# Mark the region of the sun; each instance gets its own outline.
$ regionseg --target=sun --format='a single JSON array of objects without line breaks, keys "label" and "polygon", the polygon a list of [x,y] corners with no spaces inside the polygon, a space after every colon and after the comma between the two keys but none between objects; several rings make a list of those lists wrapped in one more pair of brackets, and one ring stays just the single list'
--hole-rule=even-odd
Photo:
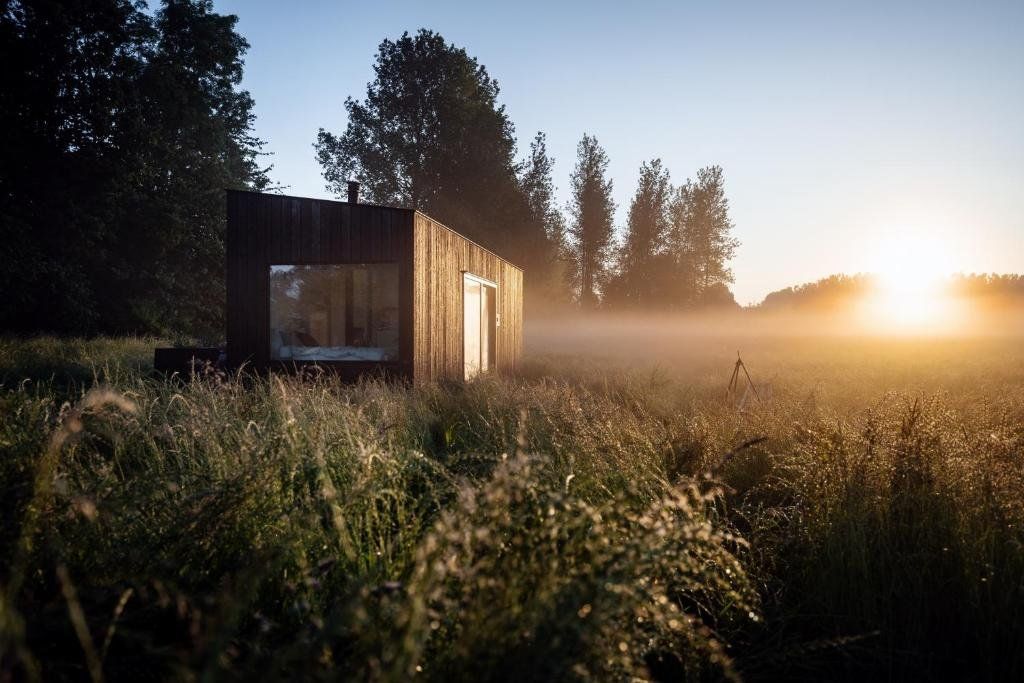
[{"label": "sun", "polygon": [[888,232],[873,251],[870,270],[875,280],[875,291],[870,295],[866,312],[869,324],[889,330],[917,331],[942,326],[950,321],[951,302],[944,286],[946,278],[952,273],[953,254],[950,248],[939,239],[925,233],[895,230]]}]

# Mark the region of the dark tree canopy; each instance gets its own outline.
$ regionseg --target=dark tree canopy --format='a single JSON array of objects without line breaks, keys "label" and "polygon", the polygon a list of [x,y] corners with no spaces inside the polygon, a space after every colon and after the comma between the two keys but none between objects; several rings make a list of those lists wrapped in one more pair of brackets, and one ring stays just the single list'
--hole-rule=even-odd
[{"label": "dark tree canopy", "polygon": [[[758,310],[774,312],[798,311],[815,313],[848,311],[857,303],[877,290],[880,285],[878,277],[870,274],[843,275],[836,274],[815,281],[774,291],[768,294],[758,306]],[[987,307],[1018,307],[1024,304],[1024,276],[1015,274],[964,274],[960,273],[947,278],[939,284],[947,296],[969,302],[974,309],[981,310]]]},{"label": "dark tree canopy", "polygon": [[608,280],[611,252],[613,245],[613,225],[615,206],[612,196],[613,182],[606,177],[609,160],[606,153],[595,137],[585,134],[577,146],[577,162],[571,178],[571,198],[568,206],[571,218],[569,230],[571,261],[571,281],[577,294],[577,300],[583,308],[595,308],[599,303],[603,287]]},{"label": "dark tree canopy", "polygon": [[614,283],[609,292],[610,304],[618,307],[649,307],[658,302],[658,293],[666,249],[666,244],[671,216],[672,189],[668,170],[664,168],[660,159],[655,159],[650,162],[642,164],[637,188],[629,209],[627,226],[618,261],[618,272]]},{"label": "dark tree canopy", "polygon": [[216,14],[207,0],[166,0],[152,17],[127,0],[4,2],[0,16],[0,49],[6,61],[0,80],[0,232],[5,266],[0,277],[6,304],[0,312],[0,328],[12,331],[185,333],[220,337],[223,314],[223,188],[264,187],[267,174],[256,165],[261,143],[251,135],[253,101],[239,86],[246,43],[234,30],[236,17]]},{"label": "dark tree canopy", "polygon": [[[0,238],[2,252],[0,330],[18,332],[187,334],[213,339],[221,337],[224,312],[224,188],[265,189],[268,171],[258,165],[262,143],[253,136],[253,100],[240,86],[247,43],[235,30],[236,17],[216,14],[210,0],[164,0],[153,14],[131,0],[0,0],[0,49],[6,60],[0,74]],[[518,161],[513,125],[500,102],[498,84],[473,56],[426,29],[380,43],[365,99],[346,99],[347,126],[340,135],[320,129],[314,148],[330,190],[343,195],[348,178],[360,179],[371,202],[417,207],[524,268],[527,311],[576,302],[585,307],[687,307],[728,300],[729,262],[736,248],[720,167],[709,167],[675,191],[660,160],[644,163],[621,246],[614,243],[612,186],[606,154],[593,136],[584,135],[578,146],[566,221],[556,204],[553,168],[543,132],[536,135],[524,160]]]},{"label": "dark tree canopy", "polygon": [[703,294],[715,285],[727,285],[733,282],[733,276],[728,264],[740,243],[731,234],[733,225],[729,216],[729,204],[725,195],[723,169],[719,166],[709,166],[699,170],[695,181],[689,179],[679,190],[676,207],[673,213],[674,222],[671,234],[674,249],[680,260],[681,271],[689,271],[691,293],[698,304]]},{"label": "dark tree canopy", "polygon": [[738,241],[731,236],[732,224],[729,215],[722,168],[714,166],[699,169],[696,181],[688,179],[680,188],[672,188],[669,172],[658,159],[642,164],[636,190],[630,206],[624,236],[615,249],[614,268],[603,285],[601,302],[603,306],[619,310],[636,309],[684,310],[702,307],[733,308],[738,306],[727,286],[733,279],[728,264],[738,246]]},{"label": "dark tree canopy", "polygon": [[529,288],[527,301],[531,309],[562,307],[569,303],[566,284],[566,271],[567,249],[565,220],[556,203],[553,176],[554,160],[547,155],[546,136],[539,131],[530,145],[530,155],[521,172],[520,183],[526,198],[529,213],[525,225],[524,236],[527,241],[525,252],[524,266],[529,274]]},{"label": "dark tree canopy", "polygon": [[547,155],[544,135],[539,133],[530,145],[530,156],[523,162],[517,162],[514,128],[498,98],[499,86],[477,60],[433,31],[422,29],[414,35],[405,33],[399,39],[382,41],[376,55],[374,80],[368,84],[365,99],[346,99],[347,126],[340,135],[321,128],[314,146],[329,191],[344,197],[348,179],[359,179],[369,201],[418,208],[526,270],[525,297],[528,309],[564,299],[563,220],[554,205],[553,161]]},{"label": "dark tree canopy", "polygon": [[758,306],[762,310],[780,311],[789,310],[805,310],[819,312],[847,309],[856,301],[861,299],[869,293],[874,285],[870,276],[860,274],[851,276],[838,274],[814,282],[790,287],[769,293]]},{"label": "dark tree canopy", "polygon": [[405,33],[398,40],[384,40],[379,47],[374,68],[376,77],[368,86],[365,100],[346,99],[347,127],[339,136],[321,128],[315,147],[329,190],[342,196],[346,181],[354,176],[362,182],[371,201],[421,209],[462,233],[512,259],[521,261],[525,247],[519,233],[528,208],[517,183],[513,126],[498,101],[499,87],[477,60],[436,33],[423,29],[414,36]]}]

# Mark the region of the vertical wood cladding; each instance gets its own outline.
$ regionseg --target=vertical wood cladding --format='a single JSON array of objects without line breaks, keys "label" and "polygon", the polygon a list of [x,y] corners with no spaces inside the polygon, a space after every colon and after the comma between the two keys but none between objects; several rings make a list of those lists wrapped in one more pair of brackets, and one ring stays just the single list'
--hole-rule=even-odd
[{"label": "vertical wood cladding", "polygon": [[469,273],[497,283],[496,308],[500,323],[496,330],[495,361],[499,372],[515,369],[522,352],[522,271],[489,251],[470,241],[422,213],[416,212],[414,219],[414,245],[413,366],[415,379],[438,379],[459,380],[463,379],[463,273]]},{"label": "vertical wood cladding", "polygon": [[247,362],[261,368],[269,365],[269,266],[275,264],[317,265],[355,263],[399,263],[399,361],[395,369],[419,382],[435,379],[462,380],[462,273],[468,272],[497,283],[497,311],[500,317],[496,343],[496,363],[498,370],[514,369],[522,351],[522,271],[421,213],[397,208],[240,191],[227,191],[226,279],[227,297],[227,354],[232,365]]},{"label": "vertical wood cladding", "polygon": [[269,362],[269,266],[276,264],[317,265],[353,263],[399,263],[399,344],[400,370],[411,371],[412,345],[411,305],[412,295],[412,211],[404,209],[240,191],[227,191],[227,349],[229,361],[234,364],[245,362],[264,368]]}]

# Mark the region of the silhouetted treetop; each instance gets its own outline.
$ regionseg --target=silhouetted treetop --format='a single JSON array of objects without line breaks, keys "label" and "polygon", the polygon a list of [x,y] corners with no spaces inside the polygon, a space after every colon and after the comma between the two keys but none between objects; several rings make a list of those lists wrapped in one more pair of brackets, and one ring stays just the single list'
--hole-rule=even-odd
[{"label": "silhouetted treetop", "polygon": [[252,98],[240,86],[246,42],[235,30],[237,18],[215,13],[209,0],[165,0],[153,15],[142,11],[142,4],[119,0],[55,2],[27,0],[0,5],[0,54],[5,55],[0,80],[0,239],[4,260],[0,281],[6,304],[0,311],[0,327],[12,331],[189,333],[220,337],[223,314],[223,188],[261,188],[267,184],[266,170],[256,165],[262,143],[252,135]]},{"label": "silhouetted treetop", "polygon": [[529,274],[527,280],[529,289],[526,303],[529,310],[563,307],[569,303],[566,284],[568,255],[565,220],[557,205],[553,177],[554,160],[547,154],[546,135],[539,131],[530,145],[530,154],[520,173],[520,185],[525,196],[528,209],[528,218],[523,231],[523,239],[526,243],[523,264]]},{"label": "silhouetted treetop", "polygon": [[340,135],[320,128],[314,148],[329,190],[344,196],[347,179],[359,178],[370,201],[419,209],[528,270],[526,304],[555,299],[565,290],[559,281],[563,224],[553,202],[552,160],[547,156],[544,135],[539,133],[531,145],[530,155],[522,164],[517,160],[513,125],[499,101],[499,86],[477,60],[433,31],[422,29],[414,35],[406,33],[396,40],[383,40],[375,57],[375,78],[367,86],[365,99],[346,99],[347,125]]},{"label": "silhouetted treetop", "polygon": [[688,180],[679,190],[673,217],[673,227],[671,233],[672,248],[679,253],[680,257],[692,270],[694,292],[699,299],[701,293],[716,284],[728,284],[733,282],[733,274],[728,265],[739,245],[739,241],[732,236],[733,225],[729,215],[729,204],[725,194],[723,169],[719,166],[708,166],[698,171],[696,180]]},{"label": "silhouetted treetop", "polygon": [[568,208],[571,217],[568,232],[571,257],[570,280],[581,306],[594,309],[600,301],[603,288],[608,279],[614,234],[613,227],[615,204],[612,198],[613,182],[607,176],[608,156],[594,136],[585,133],[577,147],[577,162],[571,177],[571,196]]},{"label": "silhouetted treetop", "polygon": [[379,46],[374,67],[375,79],[367,85],[365,100],[349,97],[344,104],[348,117],[346,129],[340,136],[321,128],[314,148],[329,190],[342,196],[347,179],[358,177],[371,201],[419,208],[487,246],[502,248],[511,245],[507,232],[518,227],[527,207],[517,184],[513,127],[498,99],[499,87],[477,60],[433,31],[422,29],[413,36],[406,33],[396,40],[384,40]]},{"label": "silhouetted treetop", "polygon": [[[844,310],[878,291],[883,285],[877,276],[870,274],[857,274],[853,275],[835,274],[810,283],[789,287],[769,293],[756,308],[767,311],[785,311],[832,312]],[[1024,276],[1013,274],[955,274],[941,280],[935,285],[937,293],[953,298],[958,298],[976,305],[1024,305]]]},{"label": "silhouetted treetop", "polygon": [[672,189],[668,170],[664,168],[659,158],[641,165],[637,188],[629,208],[626,231],[617,259],[617,273],[609,285],[606,297],[606,304],[619,308],[638,307],[650,307],[656,303],[663,303],[660,290],[666,269],[667,234],[669,229]]},{"label": "silhouetted treetop", "polygon": [[758,306],[762,310],[790,310],[827,311],[845,308],[870,293],[877,286],[871,275],[859,274],[853,275],[835,274],[814,282],[789,287],[769,293]]}]

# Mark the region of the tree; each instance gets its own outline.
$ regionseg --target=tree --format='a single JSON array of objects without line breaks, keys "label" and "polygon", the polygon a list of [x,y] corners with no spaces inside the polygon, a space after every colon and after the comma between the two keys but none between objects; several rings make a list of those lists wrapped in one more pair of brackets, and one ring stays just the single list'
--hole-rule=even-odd
[{"label": "tree", "polygon": [[704,309],[731,310],[737,310],[741,308],[736,300],[734,295],[725,283],[717,282],[708,287],[702,294],[699,302],[699,306]]},{"label": "tree", "polygon": [[695,305],[699,295],[695,260],[696,256],[691,231],[693,226],[689,214],[692,209],[691,195],[693,183],[689,178],[685,183],[676,189],[670,207],[670,225],[667,240],[667,250],[666,254],[667,266],[660,271],[660,289],[664,294],[667,307],[677,309],[689,308]]},{"label": "tree", "polygon": [[329,190],[342,196],[348,178],[359,178],[372,201],[421,209],[475,240],[515,260],[521,260],[526,250],[519,234],[528,209],[517,182],[513,128],[503,106],[498,105],[499,86],[476,60],[432,30],[421,29],[414,37],[405,32],[398,40],[384,40],[377,51],[374,80],[368,84],[365,101],[348,98],[344,104],[349,118],[345,132],[339,136],[320,128],[314,148]]},{"label": "tree", "polygon": [[162,321],[173,320],[176,328],[217,336],[223,322],[225,248],[224,244],[225,188],[264,189],[268,183],[267,170],[256,165],[262,142],[252,136],[254,102],[248,92],[239,90],[247,42],[234,30],[238,17],[214,14],[210,0],[167,0],[154,17],[157,38],[138,80],[139,97],[124,136],[131,151],[127,166],[133,171],[114,197],[122,212],[112,272],[123,276],[109,278],[107,289],[124,288],[126,300],[104,314],[108,320],[117,320],[118,309],[127,314],[119,326],[142,326],[148,330],[167,331]]},{"label": "tree", "polygon": [[595,137],[585,134],[577,146],[577,162],[571,178],[571,197],[568,209],[572,217],[569,230],[571,262],[571,280],[577,292],[577,300],[583,308],[595,308],[600,300],[601,292],[609,273],[609,254],[613,238],[613,220],[615,204],[611,197],[613,184],[611,180],[606,178],[608,158]]},{"label": "tree", "polygon": [[0,327],[12,331],[93,331],[100,323],[95,309],[100,295],[92,279],[110,236],[113,207],[105,200],[111,179],[120,175],[120,154],[111,141],[121,128],[118,112],[123,111],[132,97],[131,75],[138,73],[145,57],[141,53],[151,36],[145,17],[127,0],[84,1],[4,3],[0,12],[0,51],[4,56],[4,68],[0,70],[0,244],[4,266],[0,271],[0,289],[4,294],[4,306],[0,307]]},{"label": "tree", "polygon": [[683,305],[699,304],[714,285],[726,286],[734,280],[728,264],[740,242],[731,236],[733,225],[728,214],[728,201],[725,195],[722,167],[710,166],[698,170],[696,181],[688,179],[678,191],[672,210],[672,222],[669,243],[675,259],[676,285],[677,296]]},{"label": "tree", "polygon": [[52,2],[36,0],[5,5],[0,15],[0,46],[8,58],[0,91],[0,133],[5,152],[0,159],[0,240],[6,266],[0,278],[7,304],[0,312],[0,327],[10,331],[187,333],[219,337],[223,312],[223,220],[225,187],[264,187],[267,173],[255,164],[261,143],[251,136],[252,99],[239,88],[246,42],[233,31],[237,18],[213,13],[210,1],[167,0],[152,18],[128,0]]},{"label": "tree", "polygon": [[554,160],[547,155],[545,134],[539,131],[530,145],[530,157],[524,165],[520,175],[520,185],[525,196],[528,209],[528,220],[524,232],[526,257],[523,263],[529,276],[526,280],[526,305],[533,309],[567,303],[565,263],[566,259],[565,219],[555,204],[555,188],[552,176]]},{"label": "tree", "polygon": [[618,290],[621,305],[635,307],[652,305],[655,301],[659,270],[661,265],[658,261],[665,249],[669,230],[672,193],[668,170],[663,167],[660,159],[656,159],[642,164],[637,189],[629,209],[627,229],[619,259]]}]

